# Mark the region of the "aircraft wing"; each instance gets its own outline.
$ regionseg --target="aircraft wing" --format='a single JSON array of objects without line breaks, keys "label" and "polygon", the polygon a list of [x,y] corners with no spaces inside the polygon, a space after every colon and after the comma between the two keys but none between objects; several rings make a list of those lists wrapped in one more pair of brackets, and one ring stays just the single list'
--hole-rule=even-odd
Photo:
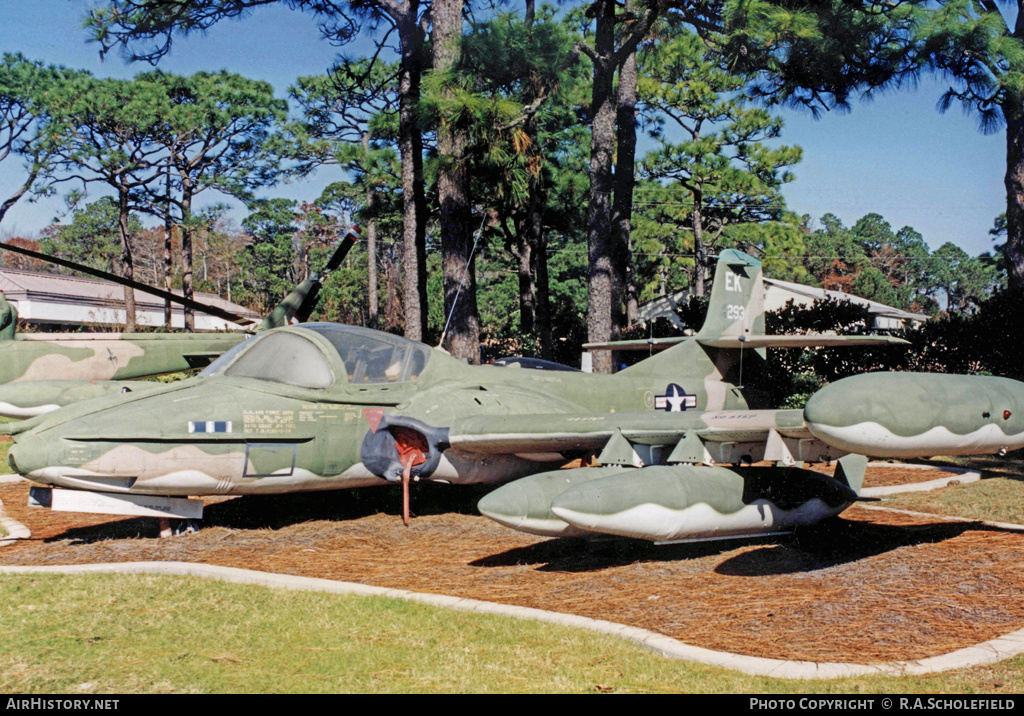
[{"label": "aircraft wing", "polygon": [[584,348],[590,350],[663,350],[688,340],[693,340],[707,347],[722,348],[794,348],[881,345],[909,345],[908,341],[896,337],[879,335],[849,336],[810,333],[797,335],[752,335],[713,337],[704,338],[693,336],[647,339],[584,344]]},{"label": "aircraft wing", "polygon": [[822,334],[803,334],[801,335],[756,335],[748,336],[697,339],[702,345],[719,348],[786,348],[831,347],[875,345],[910,345],[909,341],[892,336],[872,335],[858,336]]},{"label": "aircraft wing", "polygon": [[672,450],[671,462],[755,462],[763,459],[780,461],[829,459],[846,453],[829,447],[815,438],[805,426],[801,409],[787,410],[748,410],[624,413],[573,415],[480,416],[458,420],[449,429],[448,444],[458,451],[476,454],[537,454],[582,451],[601,451],[600,462],[611,462],[619,453],[628,455],[639,445]]}]

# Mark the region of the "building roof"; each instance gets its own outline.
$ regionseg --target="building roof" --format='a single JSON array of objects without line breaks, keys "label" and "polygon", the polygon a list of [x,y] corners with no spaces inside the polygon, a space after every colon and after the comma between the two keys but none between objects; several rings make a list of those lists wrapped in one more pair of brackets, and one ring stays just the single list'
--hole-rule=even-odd
[{"label": "building roof", "polygon": [[[123,325],[125,321],[124,298],[124,287],[113,282],[75,276],[51,274],[0,267],[0,290],[17,309],[21,318],[33,323]],[[164,300],[146,293],[134,290],[138,325],[163,326]],[[255,312],[211,294],[196,292],[193,299],[258,321],[262,318]],[[196,311],[196,330],[243,330],[240,326],[220,318]],[[172,327],[184,327],[183,307],[175,304],[172,308]],[[181,290],[174,290],[176,294],[181,295]]]},{"label": "building roof", "polygon": [[905,311],[868,299],[844,292],[808,286],[792,282],[778,280],[765,277],[763,280],[766,288],[765,303],[765,311],[772,311],[781,308],[790,300],[800,303],[811,303],[816,300],[828,300],[847,301],[864,306],[876,317],[876,328],[900,328],[905,320],[916,325],[929,319],[927,315]]}]

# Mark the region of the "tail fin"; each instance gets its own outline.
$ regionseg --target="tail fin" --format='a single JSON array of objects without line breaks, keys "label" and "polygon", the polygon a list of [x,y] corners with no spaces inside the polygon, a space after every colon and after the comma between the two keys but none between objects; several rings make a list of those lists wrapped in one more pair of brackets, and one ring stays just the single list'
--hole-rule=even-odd
[{"label": "tail fin", "polygon": [[764,289],[760,262],[751,256],[732,248],[720,252],[705,322],[696,336],[697,340],[726,338],[733,339],[754,335],[763,335],[765,331],[764,308]]},{"label": "tail fin", "polygon": [[319,292],[320,284],[319,276],[314,273],[288,294],[262,321],[255,330],[259,332],[288,325],[297,320],[299,311],[309,295],[314,295]]},{"label": "tail fin", "polygon": [[838,459],[836,469],[834,475],[835,479],[845,484],[859,495],[861,491],[868,461],[866,456],[854,454],[848,454],[843,457]]},{"label": "tail fin", "polygon": [[15,306],[8,302],[2,291],[0,291],[0,341],[14,340],[18,318],[18,312]]},{"label": "tail fin", "polygon": [[[760,262],[752,256],[730,248],[720,253],[705,321],[700,331],[694,336],[677,339],[678,344],[627,369],[635,375],[649,375],[656,389],[667,383],[675,383],[697,396],[697,407],[702,410],[738,409],[752,407],[766,407],[766,396],[743,384],[743,358],[749,336],[763,336],[765,326],[764,311],[764,289]],[[763,348],[749,346],[750,352],[763,359],[766,355]]]},{"label": "tail fin", "polygon": [[288,294],[259,325],[256,330],[258,332],[308,320],[315,306],[323,281],[331,271],[335,270],[358,240],[361,232],[359,226],[352,226],[337,247],[324,269],[323,277],[314,273]]}]

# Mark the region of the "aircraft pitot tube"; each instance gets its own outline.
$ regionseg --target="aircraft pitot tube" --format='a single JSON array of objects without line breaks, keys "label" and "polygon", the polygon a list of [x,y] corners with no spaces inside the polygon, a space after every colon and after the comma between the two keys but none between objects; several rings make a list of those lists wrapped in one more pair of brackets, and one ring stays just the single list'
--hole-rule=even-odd
[{"label": "aircraft pitot tube", "polygon": [[988,454],[1024,448],[1024,383],[1001,377],[900,372],[863,374],[839,380],[817,391],[804,406],[804,421],[811,433],[821,441],[846,451],[876,457],[930,457],[936,455]]},{"label": "aircraft pitot tube", "polygon": [[525,478],[498,489],[481,500],[478,506],[483,514],[509,527],[546,536],[574,536],[598,533],[662,542],[686,541],[760,535],[784,532],[836,515],[857,500],[867,459],[850,455],[840,461],[835,478],[800,468],[767,468],[678,465],[620,469],[584,468],[549,472]]}]

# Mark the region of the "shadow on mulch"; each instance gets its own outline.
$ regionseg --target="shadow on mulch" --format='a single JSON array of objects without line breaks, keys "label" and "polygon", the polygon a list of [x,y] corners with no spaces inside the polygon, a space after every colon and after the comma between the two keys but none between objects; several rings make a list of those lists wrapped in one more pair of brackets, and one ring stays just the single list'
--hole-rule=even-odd
[{"label": "shadow on mulch", "polygon": [[716,567],[716,572],[723,575],[757,577],[810,572],[859,561],[907,547],[941,542],[955,538],[969,531],[1000,531],[977,522],[939,522],[921,525],[889,525],[835,518],[818,525],[801,530],[783,543],[744,552],[724,561]]},{"label": "shadow on mulch", "polygon": [[[296,493],[275,495],[245,496],[208,507],[203,518],[208,525],[239,529],[275,529],[310,521],[329,521],[336,522],[354,520],[377,514],[400,516],[402,509],[402,493],[400,485],[383,485],[378,487],[319,492]],[[479,515],[476,504],[489,490],[474,486],[456,486],[424,482],[411,485],[410,502],[412,515],[465,514]]]},{"label": "shadow on mulch", "polygon": [[968,531],[1002,531],[976,522],[894,526],[837,518],[811,528],[804,528],[795,534],[757,537],[746,539],[659,545],[644,541],[619,538],[598,539],[562,538],[513,549],[471,562],[471,566],[493,568],[521,565],[540,565],[538,571],[567,572],[587,572],[641,562],[680,562],[725,554],[743,547],[740,553],[726,559],[714,569],[721,575],[758,577],[812,572],[881,555],[904,547],[941,542],[955,538]]},{"label": "shadow on mulch", "polygon": [[[386,514],[400,518],[402,507],[401,485],[381,485],[380,487],[273,495],[243,496],[208,505],[204,509],[201,528],[217,527],[251,530],[267,529],[278,530],[292,525],[315,521],[341,522],[360,519],[376,514]],[[410,502],[412,515],[465,514],[478,515],[476,504],[493,486],[456,486],[425,482],[411,485]],[[138,517],[111,521],[92,526],[73,528],[48,538],[44,542],[59,542],[69,540],[76,545],[128,538],[154,538],[158,531],[156,518]]]},{"label": "shadow on mulch", "polygon": [[[734,541],[724,541],[669,545],[658,545],[646,541],[612,537],[591,539],[581,537],[553,539],[533,545],[519,547],[470,562],[470,566],[489,568],[499,568],[520,565],[540,565],[537,570],[543,572],[583,573],[640,562],[676,562],[723,554],[736,548],[738,543]],[[738,544],[762,543],[767,540],[776,541],[778,537],[760,537],[744,540]]]}]

